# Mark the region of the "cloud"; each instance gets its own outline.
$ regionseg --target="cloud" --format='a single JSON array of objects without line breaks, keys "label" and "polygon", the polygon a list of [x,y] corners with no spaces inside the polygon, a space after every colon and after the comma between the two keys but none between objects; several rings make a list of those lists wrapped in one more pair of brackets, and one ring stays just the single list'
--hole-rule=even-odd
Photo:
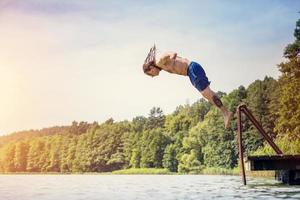
[{"label": "cloud", "polygon": [[[258,78],[262,78],[266,75],[278,76],[276,64],[280,62],[283,47],[290,41],[295,20],[287,19],[287,8],[280,10],[276,5],[267,11],[255,6],[256,11],[243,11],[244,6],[240,4],[222,3],[218,1],[212,3],[195,1],[190,4],[179,2],[167,1],[152,3],[145,1],[130,1],[126,3],[122,1],[66,1],[32,1],[10,1],[0,4],[1,15],[0,20],[1,31],[0,42],[0,91],[2,91],[0,101],[0,133],[15,130],[44,127],[59,124],[70,124],[72,120],[103,121],[111,116],[117,120],[128,119],[138,115],[146,115],[152,106],[161,106],[166,113],[173,111],[178,104],[183,104],[189,99],[191,103],[202,96],[191,85],[187,77],[173,75],[162,72],[161,76],[153,79],[144,75],[141,66],[148,49],[155,41],[160,51],[172,50],[187,58],[198,61],[204,66],[215,90],[230,91],[241,85],[246,85]],[[243,13],[242,19],[235,21]]]}]

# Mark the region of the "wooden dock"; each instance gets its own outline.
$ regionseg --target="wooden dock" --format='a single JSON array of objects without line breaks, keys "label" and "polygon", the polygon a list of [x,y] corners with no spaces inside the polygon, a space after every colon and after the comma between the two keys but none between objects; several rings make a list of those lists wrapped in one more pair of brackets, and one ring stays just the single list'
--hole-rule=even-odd
[{"label": "wooden dock", "polygon": [[275,178],[280,181],[286,184],[295,185],[300,185],[300,155],[274,155],[270,156],[248,156],[247,160],[249,165],[249,169],[252,171],[273,170],[275,170]]},{"label": "wooden dock", "polygon": [[250,164],[249,169],[253,171],[264,170],[275,170],[275,178],[278,180],[288,184],[295,185],[300,185],[300,155],[284,155],[277,145],[273,142],[271,137],[266,133],[262,126],[255,118],[251,112],[245,104],[240,104],[237,109],[237,127],[238,145],[239,153],[240,169],[243,183],[245,186],[247,182],[246,180],[246,176],[244,162],[244,157],[243,138],[242,134],[243,130],[242,121],[242,114],[244,114],[246,118],[251,121],[254,126],[258,131],[258,132],[268,143],[272,148],[277,155],[269,156],[249,156],[247,160]]}]

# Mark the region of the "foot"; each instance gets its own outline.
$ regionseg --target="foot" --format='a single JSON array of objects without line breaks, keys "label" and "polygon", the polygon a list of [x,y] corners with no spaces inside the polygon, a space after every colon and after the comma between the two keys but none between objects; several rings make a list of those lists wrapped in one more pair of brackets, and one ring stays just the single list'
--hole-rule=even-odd
[{"label": "foot", "polygon": [[224,115],[224,119],[225,129],[227,129],[229,127],[230,123],[233,113],[229,111],[227,111]]}]

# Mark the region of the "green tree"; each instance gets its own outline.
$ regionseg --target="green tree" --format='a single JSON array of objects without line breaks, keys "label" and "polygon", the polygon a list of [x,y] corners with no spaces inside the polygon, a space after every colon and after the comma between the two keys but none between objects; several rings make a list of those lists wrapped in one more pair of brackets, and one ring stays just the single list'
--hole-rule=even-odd
[{"label": "green tree", "polygon": [[14,162],[16,171],[20,172],[24,172],[26,171],[27,163],[27,159],[28,149],[28,144],[25,142],[21,141],[17,143],[16,144],[15,151]]},{"label": "green tree", "polygon": [[61,154],[63,153],[62,151],[61,144],[61,140],[62,138],[58,136],[55,136],[50,139],[51,143],[50,141],[51,147],[50,146],[49,156],[50,162],[46,169],[46,171],[56,172],[60,172],[61,160]]},{"label": "green tree", "polygon": [[43,167],[40,165],[45,163],[40,163],[41,155],[43,152],[45,148],[45,144],[44,141],[41,140],[43,139],[37,138],[33,140],[29,143],[28,159],[27,162],[27,168],[26,170],[30,172],[41,172],[41,168]]},{"label": "green tree", "polygon": [[275,113],[277,109],[278,108],[274,107],[275,103],[274,104],[273,100],[276,95],[275,93],[276,91],[277,93],[276,88],[278,88],[278,84],[276,80],[270,77],[266,76],[263,81],[257,79],[254,83],[250,84],[247,90],[247,104],[256,118],[264,128],[266,132],[270,135],[272,135],[274,130],[276,114]]},{"label": "green tree", "polygon": [[2,160],[2,166],[4,170],[4,172],[15,172],[16,170],[14,160],[16,149],[16,147],[14,143],[10,143],[4,147],[3,151],[4,154],[1,160]]},{"label": "green tree", "polygon": [[281,136],[288,135],[290,138],[295,139],[300,138],[299,134],[300,130],[300,83],[300,59],[299,55],[300,49],[300,20],[297,20],[296,27],[294,33],[295,39],[294,43],[288,45],[284,52],[284,57],[288,60],[279,64],[279,69],[281,73],[279,80],[280,92],[279,101],[278,118],[276,121],[276,129]]},{"label": "green tree", "polygon": [[152,167],[161,168],[162,166],[162,161],[165,148],[167,144],[167,139],[163,133],[163,130],[160,128],[156,128],[158,129],[148,130],[143,132],[142,142],[141,145],[141,164],[140,162],[141,167]]},{"label": "green tree", "polygon": [[163,113],[162,109],[158,107],[153,107],[150,111],[150,113],[148,119],[146,123],[146,129],[150,130],[156,128],[163,128],[165,121],[165,115]]},{"label": "green tree", "polygon": [[132,148],[132,154],[130,158],[130,166],[134,168],[140,168],[141,152],[140,150],[134,148],[133,150]]},{"label": "green tree", "polygon": [[178,171],[181,173],[199,173],[203,167],[202,165],[201,167],[201,163],[197,158],[197,154],[195,150],[191,150],[189,154],[185,154],[181,157],[179,166],[178,167]]},{"label": "green tree", "polygon": [[132,131],[136,133],[140,133],[145,129],[146,121],[147,123],[147,118],[142,116],[138,116],[134,118],[133,119],[131,124],[132,126]]},{"label": "green tree", "polygon": [[176,146],[173,144],[169,144],[165,149],[163,159],[163,167],[168,169],[169,171],[173,172],[177,172],[178,162],[176,155]]}]

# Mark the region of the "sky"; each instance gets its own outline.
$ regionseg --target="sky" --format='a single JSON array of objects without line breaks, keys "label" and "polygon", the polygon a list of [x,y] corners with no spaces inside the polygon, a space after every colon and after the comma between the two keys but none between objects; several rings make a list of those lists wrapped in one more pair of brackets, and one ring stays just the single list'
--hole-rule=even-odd
[{"label": "sky", "polygon": [[256,79],[262,79],[267,75],[278,79],[279,73],[276,65],[283,61],[282,54],[286,45],[294,41],[293,32],[299,15],[300,1],[292,0],[239,1],[235,0],[191,1],[166,0],[160,1],[90,0],[86,1],[76,0],[0,0],[0,135],[16,131],[71,124],[73,120],[101,123],[111,117],[116,121],[129,120],[137,116],[147,116],[153,106],[160,106],[166,115],[171,113],[180,105],[197,101],[202,96],[191,84],[188,77],[161,72],[160,76],[152,78],[143,74],[142,65],[149,49],[155,43],[159,51],[176,51],[180,56],[201,63],[211,83],[211,88],[216,91],[230,92],[242,85],[246,87]]}]

